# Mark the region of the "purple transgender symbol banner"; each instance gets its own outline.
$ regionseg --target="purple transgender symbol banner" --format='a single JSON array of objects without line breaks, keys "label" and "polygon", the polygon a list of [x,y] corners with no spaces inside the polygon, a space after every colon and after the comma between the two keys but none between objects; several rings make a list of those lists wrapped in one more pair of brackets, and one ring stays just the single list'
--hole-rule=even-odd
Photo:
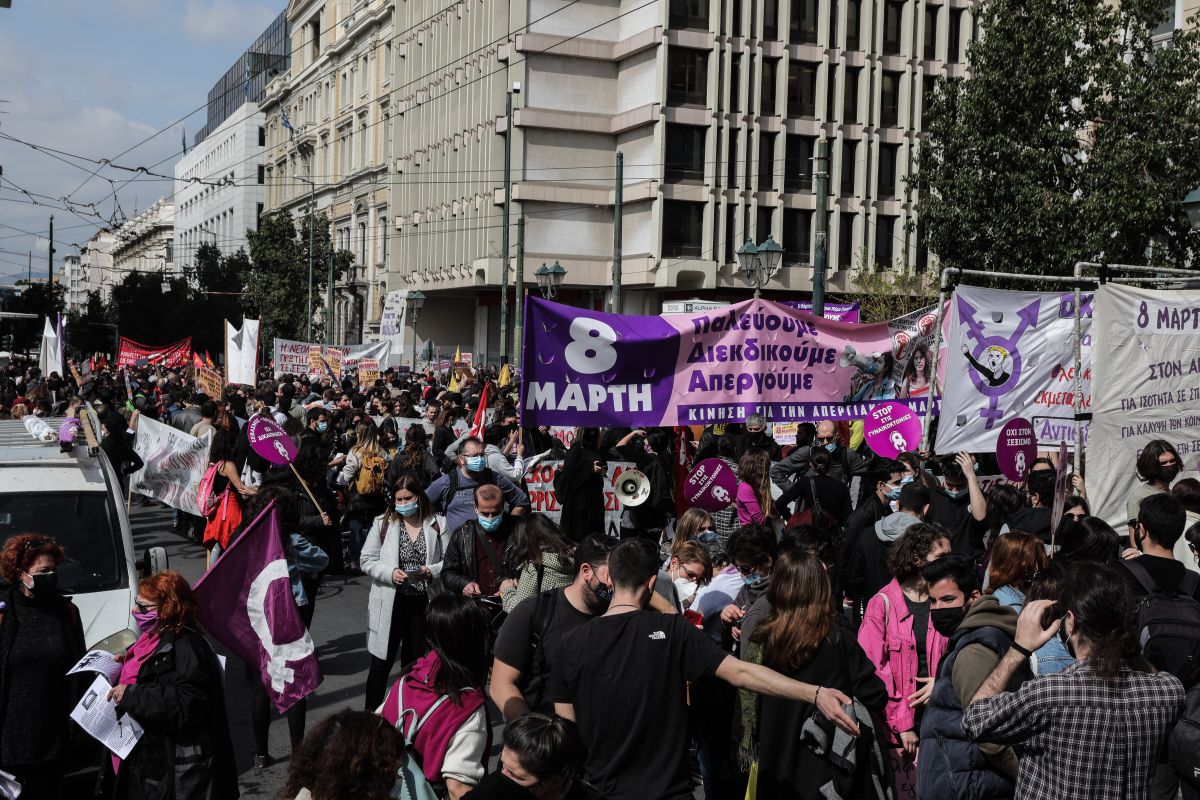
[{"label": "purple transgender symbol banner", "polygon": [[251,448],[260,456],[272,464],[278,466],[293,463],[299,451],[291,439],[273,419],[260,415],[256,415],[247,423],[247,435]]},{"label": "purple transgender symbol banner", "polygon": [[929,399],[929,360],[922,361],[917,378],[897,380],[897,353],[912,354],[912,336],[885,323],[866,325],[829,320],[760,298],[716,309],[660,317],[623,315],[586,311],[531,297],[527,300],[523,366],[522,404],[524,424],[603,426],[675,426],[743,421],[756,412],[775,422],[863,418],[878,400],[898,400],[922,415]]},{"label": "purple transgender symbol banner", "polygon": [[258,668],[264,688],[276,709],[281,713],[312,692],[323,681],[313,641],[300,616],[292,594],[287,564],[280,537],[279,513],[273,502],[264,509],[196,584],[193,589],[201,609],[200,616],[206,630],[245,663]]}]

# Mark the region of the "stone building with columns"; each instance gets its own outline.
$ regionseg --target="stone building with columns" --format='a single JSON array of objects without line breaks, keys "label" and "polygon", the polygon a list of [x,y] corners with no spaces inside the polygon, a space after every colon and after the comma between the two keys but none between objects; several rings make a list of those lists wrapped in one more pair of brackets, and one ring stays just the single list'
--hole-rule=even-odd
[{"label": "stone building with columns", "polygon": [[[331,218],[334,247],[354,253],[354,267],[336,284],[332,321],[333,343],[355,343],[376,338],[386,290],[386,267],[390,250],[388,212],[391,115],[394,0],[289,0],[286,11],[292,38],[290,68],[269,83],[260,106],[264,119],[266,150],[264,157],[265,210],[287,209],[298,220],[312,207]],[[292,130],[283,125],[285,114]]]}]

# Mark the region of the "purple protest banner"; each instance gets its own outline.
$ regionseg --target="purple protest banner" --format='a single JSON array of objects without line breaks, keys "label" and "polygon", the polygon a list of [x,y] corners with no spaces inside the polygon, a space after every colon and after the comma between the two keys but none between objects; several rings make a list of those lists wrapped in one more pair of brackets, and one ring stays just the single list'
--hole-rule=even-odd
[{"label": "purple protest banner", "polygon": [[884,458],[894,459],[901,453],[916,449],[920,441],[922,430],[922,420],[909,406],[896,402],[886,402],[878,405],[867,414],[864,420],[864,437],[872,451]]},{"label": "purple protest banner", "polygon": [[889,323],[858,324],[828,320],[768,300],[756,299],[717,309],[662,317],[606,314],[557,304],[530,296],[527,301],[522,383],[523,424],[597,426],[682,426],[738,422],[757,412],[773,422],[863,418],[878,400],[899,400],[921,415],[931,400],[930,395],[901,397],[903,386],[895,374],[896,357]]},{"label": "purple protest banner", "polygon": [[728,507],[733,501],[737,486],[737,478],[732,468],[725,462],[717,458],[710,458],[697,463],[689,473],[686,484],[685,495],[689,506],[696,507],[712,512],[720,511]]},{"label": "purple protest banner", "polygon": [[207,632],[248,665],[258,669],[264,687],[274,706],[281,713],[312,692],[323,680],[313,640],[300,617],[291,589],[287,563],[282,545],[278,510],[272,501],[251,523],[194,586],[194,593],[200,605],[200,616]]},{"label": "purple protest banner", "polygon": [[293,441],[273,419],[260,415],[256,415],[247,423],[247,435],[251,448],[260,456],[272,464],[278,466],[292,463],[299,451]]},{"label": "purple protest banner", "polygon": [[1032,465],[1037,456],[1037,443],[1032,424],[1029,420],[1018,417],[1008,421],[1002,428],[996,441],[996,459],[1001,472],[1010,480],[1020,482],[1025,480]]}]

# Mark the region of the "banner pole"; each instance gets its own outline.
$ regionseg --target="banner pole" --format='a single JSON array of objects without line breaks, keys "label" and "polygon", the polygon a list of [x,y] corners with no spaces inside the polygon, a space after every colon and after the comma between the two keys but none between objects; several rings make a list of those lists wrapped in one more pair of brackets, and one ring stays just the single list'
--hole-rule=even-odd
[{"label": "banner pole", "polygon": [[289,462],[288,465],[308,495],[314,506],[317,511],[318,515],[324,512],[308,485],[300,475],[293,463]]},{"label": "banner pole", "polygon": [[1075,285],[1074,290],[1074,355],[1075,359],[1074,370],[1074,471],[1082,477],[1084,475],[1082,457],[1083,450],[1082,439],[1082,420],[1083,406],[1082,383],[1081,310],[1081,290],[1080,281],[1082,277],[1083,262],[1077,262],[1074,266]]},{"label": "banner pole", "polygon": [[940,350],[943,322],[949,274],[954,268],[944,268],[941,272],[939,297],[935,325],[935,335],[932,352],[930,357],[931,379],[931,385],[926,408],[922,423],[922,432],[920,450],[922,454],[929,450],[929,430],[931,417],[936,394],[937,380],[938,355]]}]

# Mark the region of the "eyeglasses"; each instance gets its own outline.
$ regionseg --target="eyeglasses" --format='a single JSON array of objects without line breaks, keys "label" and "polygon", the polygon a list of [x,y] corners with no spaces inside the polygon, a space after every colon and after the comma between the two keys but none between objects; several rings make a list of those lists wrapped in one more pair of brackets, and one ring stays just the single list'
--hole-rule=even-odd
[{"label": "eyeglasses", "polygon": [[682,563],[679,567],[684,577],[689,581],[698,582],[700,579],[700,574],[692,570]]},{"label": "eyeglasses", "polygon": [[146,604],[139,600],[135,599],[134,604],[137,609],[142,613],[146,613],[151,609],[157,608],[157,604]]},{"label": "eyeglasses", "polygon": [[736,565],[737,570],[743,575],[748,575],[753,573],[757,571],[758,567],[753,565]]},{"label": "eyeglasses", "polygon": [[816,441],[820,443],[830,443],[836,441],[836,435],[828,436],[819,436],[814,437]]},{"label": "eyeglasses", "polygon": [[698,529],[699,533],[707,532],[711,532],[715,529],[713,525],[708,525]]}]

